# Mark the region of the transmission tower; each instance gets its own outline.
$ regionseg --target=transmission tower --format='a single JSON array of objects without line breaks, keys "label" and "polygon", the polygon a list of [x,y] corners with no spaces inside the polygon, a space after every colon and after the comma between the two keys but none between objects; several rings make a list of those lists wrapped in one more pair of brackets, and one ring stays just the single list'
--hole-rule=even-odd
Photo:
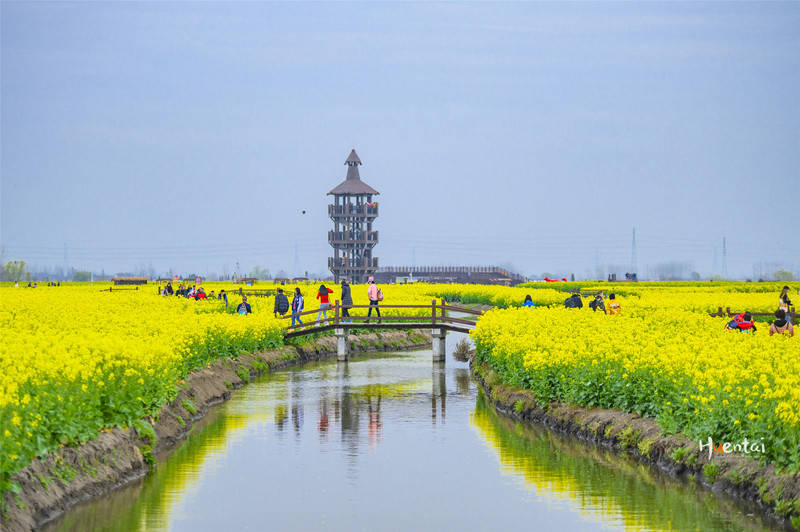
[{"label": "transmission tower", "polygon": [[632,233],[632,239],[631,262],[631,273],[637,273],[638,265],[637,251],[636,238],[636,232],[634,226]]}]

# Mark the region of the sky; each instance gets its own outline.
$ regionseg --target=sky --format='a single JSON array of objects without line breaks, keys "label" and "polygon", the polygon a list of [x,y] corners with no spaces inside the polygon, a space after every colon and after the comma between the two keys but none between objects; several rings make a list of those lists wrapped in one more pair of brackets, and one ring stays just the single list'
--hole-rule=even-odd
[{"label": "sky", "polygon": [[363,162],[361,178],[380,192],[379,243],[373,252],[383,266],[502,264],[530,277],[547,273],[588,277],[632,270],[632,230],[636,227],[637,269],[643,278],[663,263],[677,262],[705,277],[727,271],[730,277],[749,278],[783,267],[800,275],[800,236],[796,222],[800,200],[800,2],[631,3],[234,3],[12,2],[0,2],[0,173],[0,244],[3,262],[20,258],[37,267],[67,266],[111,273],[145,267],[180,273],[247,272],[256,265],[293,274],[326,272],[329,191],[346,177],[345,158],[354,147]]}]

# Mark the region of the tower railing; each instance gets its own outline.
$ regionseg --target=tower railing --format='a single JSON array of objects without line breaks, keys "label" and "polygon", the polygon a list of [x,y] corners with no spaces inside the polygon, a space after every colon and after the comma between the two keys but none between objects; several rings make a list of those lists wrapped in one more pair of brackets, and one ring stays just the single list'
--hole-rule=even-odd
[{"label": "tower railing", "polygon": [[353,259],[343,257],[337,258],[329,257],[328,260],[328,265],[329,269],[378,269],[378,257],[371,258]]},{"label": "tower railing", "polygon": [[363,216],[374,217],[378,216],[378,206],[376,205],[371,206],[361,205],[328,205],[328,213],[330,217],[355,216]]},{"label": "tower railing", "polygon": [[328,238],[330,244],[338,243],[347,244],[351,243],[355,244],[378,243],[378,231],[329,231]]}]

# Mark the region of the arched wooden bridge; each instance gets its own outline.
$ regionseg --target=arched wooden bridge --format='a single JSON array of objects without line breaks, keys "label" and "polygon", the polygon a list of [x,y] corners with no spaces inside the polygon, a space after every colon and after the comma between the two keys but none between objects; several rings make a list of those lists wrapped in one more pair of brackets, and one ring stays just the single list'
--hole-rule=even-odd
[{"label": "arched wooden bridge", "polygon": [[[328,310],[329,318],[288,327],[283,337],[290,338],[332,330],[337,338],[337,351],[339,360],[347,360],[349,353],[347,339],[350,329],[369,330],[431,329],[432,339],[433,361],[445,361],[445,339],[447,331],[467,333],[474,328],[476,321],[450,315],[457,314],[480,317],[483,311],[449,305],[443,298],[439,304],[435,299],[428,305],[379,305],[380,310],[391,309],[405,309],[409,315],[375,317],[373,308],[373,316],[366,317],[371,305],[349,305],[345,307],[337,300]],[[301,317],[319,313],[319,308],[295,314],[287,314],[281,318],[289,320],[293,317]],[[349,316],[342,316],[344,308],[349,312]]]}]

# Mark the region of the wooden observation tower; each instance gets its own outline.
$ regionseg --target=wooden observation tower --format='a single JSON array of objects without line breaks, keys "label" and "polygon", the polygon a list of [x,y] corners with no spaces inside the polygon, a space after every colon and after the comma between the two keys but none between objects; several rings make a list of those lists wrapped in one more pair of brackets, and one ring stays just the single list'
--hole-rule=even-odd
[{"label": "wooden observation tower", "polygon": [[372,255],[372,249],[378,242],[378,232],[373,230],[373,223],[378,214],[378,203],[373,201],[373,196],[380,194],[360,179],[358,167],[362,163],[353,148],[345,162],[347,169],[346,179],[327,194],[334,196],[334,202],[327,207],[335,228],[329,232],[329,242],[333,249],[333,257],[328,258],[328,265],[337,283],[343,278],[352,283],[363,283],[378,269],[378,259]]}]

